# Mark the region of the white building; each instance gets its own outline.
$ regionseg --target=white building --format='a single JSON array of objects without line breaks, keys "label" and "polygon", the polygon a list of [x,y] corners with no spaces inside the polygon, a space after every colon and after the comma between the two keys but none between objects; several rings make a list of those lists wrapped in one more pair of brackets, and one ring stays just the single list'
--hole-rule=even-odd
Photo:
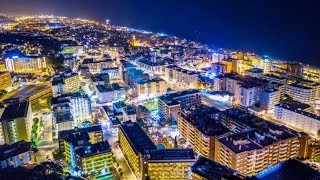
[{"label": "white building", "polygon": [[264,109],[265,110],[269,113],[273,113],[275,105],[279,103],[280,101],[281,91],[274,89],[267,89],[262,91],[260,97],[260,108]]},{"label": "white building", "polygon": [[275,107],[275,111],[274,118],[290,127],[293,127],[305,132],[314,136],[317,136],[318,132],[320,129],[320,117],[317,115],[310,112],[311,107],[310,105],[298,102],[287,102],[289,103],[284,103],[276,105]]},{"label": "white building", "polygon": [[196,88],[198,83],[198,74],[195,72],[180,68],[180,67],[173,65],[171,65],[164,68],[164,75],[165,75],[164,79],[173,83],[178,84],[176,85],[192,88]]},{"label": "white building", "polygon": [[113,84],[109,86],[108,87],[103,85],[99,85],[95,86],[95,91],[98,99],[100,103],[110,103],[115,101],[120,100],[125,98],[125,89],[121,86],[117,84]]}]

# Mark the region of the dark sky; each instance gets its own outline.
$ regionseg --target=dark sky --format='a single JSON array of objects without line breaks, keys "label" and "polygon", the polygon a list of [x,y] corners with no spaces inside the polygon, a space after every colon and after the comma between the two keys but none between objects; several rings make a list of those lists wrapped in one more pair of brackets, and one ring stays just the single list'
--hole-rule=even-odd
[{"label": "dark sky", "polygon": [[157,32],[161,32],[194,39],[204,42],[210,45],[213,44],[219,47],[241,49],[288,60],[298,60],[302,62],[314,64],[320,66],[320,60],[319,56],[320,50],[320,1],[314,0],[205,0],[93,0],[0,0],[0,12],[7,12],[25,14],[46,14],[63,15],[73,17],[81,17],[103,21],[108,18],[112,24],[122,25],[149,30]]}]

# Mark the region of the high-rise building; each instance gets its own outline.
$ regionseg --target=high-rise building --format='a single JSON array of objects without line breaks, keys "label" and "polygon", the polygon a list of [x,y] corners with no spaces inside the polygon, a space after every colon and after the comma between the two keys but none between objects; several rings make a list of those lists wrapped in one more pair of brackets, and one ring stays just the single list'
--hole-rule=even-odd
[{"label": "high-rise building", "polygon": [[61,95],[65,93],[71,93],[77,91],[80,87],[80,83],[81,83],[79,74],[75,73],[71,73],[73,72],[69,69],[64,74],[60,74],[55,76],[52,81],[52,89],[53,97],[56,97]]},{"label": "high-rise building", "polygon": [[19,52],[8,52],[5,56],[6,65],[7,71],[11,72],[22,73],[35,73],[42,72],[42,68],[46,68],[46,61],[45,57],[39,56],[37,55],[33,56],[24,55],[23,53]]},{"label": "high-rise building", "polygon": [[185,109],[180,112],[178,116],[178,130],[184,139],[188,141],[192,145],[195,152],[203,156],[213,160],[214,159],[215,145],[215,140],[217,137],[229,132],[230,131],[220,123],[218,119],[220,111],[213,107],[209,107],[203,105],[199,106],[193,107],[189,109]]},{"label": "high-rise building", "polygon": [[143,97],[157,96],[162,95],[167,92],[168,86],[167,82],[164,80],[160,78],[153,78],[155,79],[150,79],[143,81],[142,81],[135,83],[135,92],[136,92],[138,96]]},{"label": "high-rise building", "polygon": [[197,105],[199,105],[201,102],[200,90],[187,90],[185,91],[184,91],[168,94],[158,97],[158,104],[159,114],[165,118],[173,118],[177,119],[178,113],[181,111],[179,110]]},{"label": "high-rise building", "polygon": [[0,85],[0,90],[4,90],[6,89],[12,85],[11,76],[9,72],[0,72],[0,80],[1,78]]},{"label": "high-rise building", "polygon": [[198,75],[196,72],[184,69],[181,68],[175,65],[169,65],[164,68],[165,70],[164,74],[166,80],[174,83],[181,86],[186,87],[192,88],[196,88],[198,83]]},{"label": "high-rise building", "polygon": [[90,126],[92,127],[82,128],[78,129],[78,128],[73,129],[59,132],[58,138],[59,140],[59,148],[61,152],[65,153],[66,157],[66,161],[70,164],[72,168],[78,167],[82,172],[82,173],[86,175],[94,173],[99,173],[102,171],[110,171],[113,165],[113,161],[111,149],[109,144],[107,141],[103,141],[103,134],[101,126]]},{"label": "high-rise building", "polygon": [[269,113],[273,113],[275,105],[279,103],[280,101],[281,92],[279,90],[273,89],[266,89],[261,92],[260,103],[260,108],[264,109],[265,110]]},{"label": "high-rise building", "polygon": [[137,179],[149,179],[153,180],[162,179],[188,179],[188,174],[190,166],[194,163],[195,159],[194,154],[192,149],[158,149],[147,135],[137,123],[133,123],[129,121],[121,125],[119,131],[119,138],[120,146],[125,156]]},{"label": "high-rise building", "polygon": [[125,96],[125,90],[123,87],[116,83],[106,86],[102,85],[96,85],[95,87],[95,91],[97,96],[100,103],[111,103],[118,100],[124,100]]},{"label": "high-rise building", "polygon": [[2,114],[0,119],[2,131],[3,142],[8,144],[20,141],[22,140],[29,141],[30,137],[31,137],[32,117],[32,113],[30,103],[26,101],[26,102],[17,103],[8,105],[5,106]]},{"label": "high-rise building", "polygon": [[295,158],[299,156],[299,150],[300,146],[298,136],[289,133],[278,129],[269,129],[269,132],[265,131],[257,130],[251,130],[242,132],[237,134],[229,135],[216,139],[215,159],[213,159],[217,162],[232,168],[241,172],[248,175],[253,175],[266,169],[271,165],[275,165],[288,159]]},{"label": "high-rise building", "polygon": [[310,105],[298,102],[285,102],[287,103],[282,103],[275,106],[275,109],[274,118],[289,126],[289,127],[293,127],[300,130],[310,134],[316,137],[319,133],[320,129],[320,116],[317,115],[311,111],[311,107]]}]

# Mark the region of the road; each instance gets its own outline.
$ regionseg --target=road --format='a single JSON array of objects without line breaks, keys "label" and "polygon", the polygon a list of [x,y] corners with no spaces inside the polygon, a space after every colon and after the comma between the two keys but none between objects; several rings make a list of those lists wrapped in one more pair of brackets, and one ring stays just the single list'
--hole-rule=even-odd
[{"label": "road", "polygon": [[99,115],[97,116],[100,122],[104,135],[104,139],[108,141],[111,146],[112,151],[119,165],[119,169],[120,167],[123,171],[123,175],[121,179],[128,180],[136,180],[136,178],[133,173],[126,160],[119,146],[118,147],[117,139],[118,141],[117,133],[111,133],[111,131],[112,127],[110,127],[111,123],[107,120],[102,117],[102,116]]},{"label": "road", "polygon": [[42,139],[38,147],[39,151],[36,155],[36,160],[38,163],[42,162],[47,161],[46,157],[48,154],[53,161],[52,152],[56,149],[58,149],[58,143],[52,141],[52,121],[51,116],[50,114],[46,115],[41,114],[42,119],[44,127],[43,140]]}]

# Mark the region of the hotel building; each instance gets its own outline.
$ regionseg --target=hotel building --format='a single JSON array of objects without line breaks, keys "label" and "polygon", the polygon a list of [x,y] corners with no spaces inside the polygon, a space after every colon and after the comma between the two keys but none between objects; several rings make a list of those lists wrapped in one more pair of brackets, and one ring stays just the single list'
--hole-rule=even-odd
[{"label": "hotel building", "polygon": [[7,71],[11,72],[20,73],[38,73],[42,72],[42,68],[46,68],[46,61],[45,57],[39,56],[29,56],[25,55],[20,52],[18,55],[14,55],[6,56],[5,59]]}]

